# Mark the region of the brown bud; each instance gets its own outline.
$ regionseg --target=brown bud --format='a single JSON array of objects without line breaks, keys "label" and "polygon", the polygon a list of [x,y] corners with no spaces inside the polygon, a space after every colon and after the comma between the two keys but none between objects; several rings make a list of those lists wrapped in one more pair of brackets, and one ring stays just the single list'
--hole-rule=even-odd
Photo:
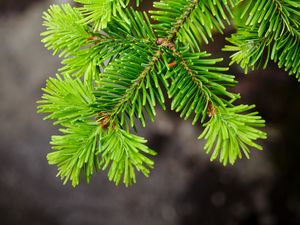
[{"label": "brown bud", "polygon": [[98,114],[100,118],[99,118],[98,122],[99,120],[99,124],[101,128],[105,129],[109,127],[110,118],[108,114],[104,113],[100,113]]},{"label": "brown bud", "polygon": [[98,39],[97,36],[94,35],[87,38],[89,39],[86,39],[90,41],[91,40],[97,40]]},{"label": "brown bud", "polygon": [[164,38],[158,38],[156,42],[157,45],[161,45],[167,40]]},{"label": "brown bud", "polygon": [[173,67],[177,65],[177,62],[175,61],[168,64],[169,67]]},{"label": "brown bud", "polygon": [[216,110],[213,104],[211,103],[209,103],[208,108],[208,116],[211,117],[215,115],[216,115]]}]

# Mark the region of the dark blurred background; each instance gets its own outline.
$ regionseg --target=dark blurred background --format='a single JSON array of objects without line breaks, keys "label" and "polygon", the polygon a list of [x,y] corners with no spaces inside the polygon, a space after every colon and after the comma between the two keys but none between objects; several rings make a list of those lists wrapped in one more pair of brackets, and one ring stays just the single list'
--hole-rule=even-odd
[{"label": "dark blurred background", "polygon": [[[252,151],[251,160],[239,160],[235,166],[224,167],[215,162],[211,163],[208,156],[203,151],[203,142],[195,140],[201,131],[201,127],[193,127],[190,122],[180,120],[174,112],[159,110],[156,122],[141,133],[150,140],[150,146],[158,151],[155,168],[148,179],[139,175],[137,184],[129,188],[117,187],[107,181],[106,174],[101,173],[94,176],[90,185],[83,183],[75,190],[69,185],[63,186],[56,174],[56,168],[47,164],[46,155],[50,150],[49,141],[51,135],[57,132],[50,122],[42,122],[42,115],[36,115],[36,102],[39,98],[47,76],[55,74],[60,61],[44,48],[40,42],[41,22],[41,13],[54,1],[22,0],[0,0],[0,107],[0,225],[164,225],[293,225],[300,224],[300,181],[299,168],[300,146],[299,141],[300,131],[300,85],[294,77],[290,77],[282,70],[272,63],[266,71],[257,71],[245,76],[238,66],[232,66],[232,71],[240,82],[235,91],[242,93],[242,103],[255,103],[258,109],[267,121],[268,140],[262,142],[265,151]],[[219,57],[225,57],[225,65],[229,60],[229,55],[220,51],[224,44],[224,37],[216,35],[215,42],[205,48]],[[151,6],[151,1],[146,2]]]}]

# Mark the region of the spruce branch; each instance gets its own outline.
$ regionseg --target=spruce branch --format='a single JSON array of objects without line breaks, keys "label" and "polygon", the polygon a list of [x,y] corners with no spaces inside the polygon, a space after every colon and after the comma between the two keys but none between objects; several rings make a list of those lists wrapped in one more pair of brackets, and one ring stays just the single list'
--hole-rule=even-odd
[{"label": "spruce branch", "polygon": [[[108,64],[112,60],[119,57],[134,45],[150,45],[155,42],[156,38],[148,17],[146,13],[141,13],[130,9],[124,11],[122,17],[118,16],[114,17],[113,19],[103,31],[103,33],[95,33],[89,37],[89,42],[78,51],[71,56],[62,61],[63,67],[59,70],[64,73],[72,74],[79,77],[84,75],[85,80],[98,80],[101,71],[105,68],[105,64]],[[126,16],[126,20],[122,19]],[[141,31],[140,27],[144,27]]]},{"label": "spruce branch", "polygon": [[174,67],[173,72],[168,74],[169,77],[174,76],[168,92],[169,97],[173,99],[171,107],[172,109],[176,109],[177,112],[182,111],[180,116],[187,120],[193,112],[196,113],[192,124],[196,124],[202,113],[202,122],[204,121],[207,115],[207,111],[209,104],[217,106],[223,106],[230,105],[230,101],[237,99],[240,96],[226,91],[226,87],[233,86],[236,82],[233,76],[222,73],[228,70],[228,68],[218,67],[214,65],[218,62],[223,60],[221,59],[212,59],[206,58],[211,55],[205,52],[191,53],[190,48],[183,48],[178,51],[174,49],[173,50],[178,62],[176,67]]},{"label": "spruce branch", "polygon": [[[271,57],[271,49],[270,40],[267,38],[258,36],[257,29],[250,29],[246,27],[240,27],[237,32],[233,34],[230,38],[227,38],[227,41],[232,45],[226,45],[222,50],[227,51],[236,52],[230,56],[231,60],[230,65],[236,63],[240,65],[244,70],[247,75],[249,70],[253,70],[257,67],[261,67],[266,68]],[[266,55],[266,57],[263,56]]]},{"label": "spruce branch", "polygon": [[[80,9],[85,17],[83,21],[87,24],[92,24],[94,29],[94,31],[100,30],[106,28],[108,24],[112,19],[114,17],[118,15],[118,14],[123,15],[123,8],[124,8],[128,5],[130,1],[128,0],[74,0],[77,2],[82,4],[84,5]],[[136,0],[137,5],[139,5],[141,1],[142,0]]]},{"label": "spruce branch", "polygon": [[107,169],[109,166],[108,176],[110,181],[114,181],[118,185],[121,180],[127,186],[132,184],[136,182],[135,170],[139,171],[148,177],[151,169],[152,169],[154,164],[152,160],[146,156],[152,156],[156,155],[156,152],[147,147],[144,143],[148,142],[144,139],[135,135],[133,135],[124,130],[118,128],[114,128],[109,130],[106,134],[102,140],[102,145],[99,151],[102,157],[100,164],[103,170]]},{"label": "spruce branch", "polygon": [[[249,157],[251,148],[261,149],[256,140],[266,138],[266,134],[259,129],[265,124],[264,120],[253,110],[254,106],[242,105],[234,105],[234,101],[239,98],[239,94],[231,93],[228,88],[237,85],[234,76],[226,73],[228,69],[217,65],[223,59],[212,59],[210,54],[200,50],[203,41],[207,44],[215,30],[222,33],[225,27],[233,17],[233,7],[240,7],[239,0],[210,0],[206,1],[192,0],[163,0],[154,3],[155,10],[151,10],[151,20],[146,12],[139,12],[127,7],[129,0],[75,0],[83,5],[79,8],[73,8],[69,5],[53,6],[44,14],[47,31],[43,33],[45,45],[63,58],[61,72],[56,78],[49,78],[38,107],[38,112],[48,114],[45,119],[52,119],[61,126],[61,135],[53,136],[51,143],[54,151],[48,155],[49,164],[58,165],[59,175],[66,182],[70,179],[75,187],[83,175],[89,183],[93,171],[108,170],[108,179],[118,184],[122,182],[127,186],[136,182],[136,172],[139,171],[147,177],[153,167],[153,161],[149,157],[156,153],[146,146],[146,140],[130,133],[132,127],[137,131],[137,121],[146,126],[147,118],[154,121],[158,104],[165,110],[164,90],[172,101],[171,108],[180,113],[181,118],[188,119],[193,116],[193,124],[202,123],[205,128],[199,138],[205,138],[207,142],[205,149],[207,153],[212,153],[211,160],[218,158],[224,165],[233,163],[243,156]],[[258,8],[253,0],[241,13],[248,20],[241,23],[242,28],[229,39],[231,46],[226,46],[226,50],[235,51],[232,61],[240,63],[245,69],[254,67],[259,62],[266,66],[270,58],[291,72],[299,73],[299,40],[298,3],[294,1],[260,1]],[[268,18],[264,21],[259,14],[253,14],[252,6],[262,10],[273,3],[272,10],[261,11]],[[279,16],[274,14],[275,10],[281,10]],[[278,25],[281,31],[273,30]],[[267,59],[262,58],[267,50]]]},{"label": "spruce branch", "polygon": [[127,186],[136,182],[136,171],[141,171],[145,176],[149,176],[149,171],[153,166],[153,161],[145,155],[154,156],[156,153],[145,145],[146,140],[121,129],[117,128],[105,130],[95,122],[79,122],[71,125],[67,125],[66,128],[60,129],[63,135],[57,136],[53,136],[51,143],[55,151],[47,155],[49,164],[59,166],[58,174],[65,183],[70,179],[74,187],[78,185],[83,174],[87,182],[90,182],[92,175],[95,171],[109,169],[108,174],[109,180],[114,181],[117,185],[121,180]]},{"label": "spruce branch", "polygon": [[227,166],[227,163],[234,164],[237,158],[242,158],[242,154],[249,158],[249,147],[253,147],[260,150],[263,148],[254,142],[258,139],[266,139],[266,134],[256,128],[264,126],[265,121],[255,112],[247,113],[247,112],[256,106],[240,105],[239,106],[227,107],[210,108],[211,114],[211,119],[204,125],[205,129],[198,139],[204,138],[208,141],[204,147],[207,153],[212,152],[211,160],[214,160],[219,157],[220,162]]},{"label": "spruce branch", "polygon": [[62,4],[61,6],[55,5],[50,6],[49,10],[44,13],[43,17],[44,21],[43,25],[48,29],[40,35],[45,36],[45,37],[42,41],[49,50],[54,50],[53,54],[60,53],[59,55],[60,57],[67,56],[77,51],[85,44],[87,40],[90,35],[89,30],[87,25],[80,22],[83,18],[83,17],[79,10],[70,6],[70,4]]},{"label": "spruce branch", "polygon": [[287,0],[281,1],[275,0],[255,1],[249,0],[247,6],[242,13],[242,19],[243,19],[237,32],[227,39],[232,44],[225,46],[224,50],[236,52],[232,56],[232,63],[239,63],[247,74],[248,69],[252,69],[261,66],[265,69],[270,59],[277,63],[280,68],[284,67],[289,74],[295,74],[296,78],[300,81],[300,51],[298,46],[300,45],[300,12],[299,14],[300,5],[299,1],[293,1]]},{"label": "spruce branch", "polygon": [[229,19],[232,15],[231,9],[235,2],[225,0],[221,1],[209,0],[205,1],[195,0],[183,0],[179,1],[173,0],[163,0],[158,2],[154,2],[154,7],[158,9],[150,11],[152,18],[160,23],[153,25],[154,28],[159,37],[168,38],[173,43],[177,37],[183,44],[188,44],[193,48],[200,50],[202,42],[208,43],[208,38],[212,39],[212,31],[215,27],[220,33],[225,27],[223,20],[225,20],[229,25]]},{"label": "spruce branch", "polygon": [[80,181],[82,173],[85,177],[87,182],[90,182],[91,177],[95,170],[100,169],[100,163],[98,154],[95,153],[98,151],[103,132],[97,124],[90,121],[89,123],[85,122],[78,122],[74,124],[67,124],[65,128],[59,129],[64,135],[57,135],[52,137],[51,144],[53,147],[54,152],[49,153],[47,156],[50,165],[58,165],[58,172],[57,176],[59,176],[64,180],[64,184],[69,180],[71,180],[74,187],[78,185]]},{"label": "spruce branch", "polygon": [[49,78],[47,81],[46,87],[42,89],[44,93],[41,100],[37,102],[39,104],[38,109],[38,113],[45,113],[50,114],[44,118],[54,120],[55,120],[55,124],[72,124],[78,121],[84,121],[94,116],[96,112],[94,107],[92,106],[96,104],[96,99],[93,93],[92,87],[83,82],[77,78],[72,78],[68,75],[63,76],[57,75],[56,78]]},{"label": "spruce branch", "polygon": [[[125,54],[120,58],[109,64],[101,78],[95,92],[96,99],[100,104],[100,111],[108,113],[112,122],[116,122],[122,125],[129,120],[132,127],[135,127],[135,119],[139,119],[144,127],[146,126],[145,119],[145,113],[153,121],[156,114],[155,107],[158,101],[164,109],[164,97],[158,80],[164,78],[157,75],[157,64],[161,63],[159,58],[161,53],[159,50],[149,49],[145,51],[145,46],[141,47],[134,46],[132,51]],[[109,92],[106,90],[110,89]]]}]

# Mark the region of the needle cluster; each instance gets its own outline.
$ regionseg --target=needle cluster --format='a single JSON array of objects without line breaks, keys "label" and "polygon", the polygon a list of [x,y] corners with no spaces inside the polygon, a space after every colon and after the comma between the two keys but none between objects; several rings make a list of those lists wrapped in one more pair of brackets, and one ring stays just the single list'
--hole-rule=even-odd
[{"label": "needle cluster", "polygon": [[[157,106],[165,108],[165,97],[171,98],[171,107],[184,119],[191,119],[193,124],[202,124],[204,131],[199,137],[206,140],[205,151],[211,154],[211,160],[217,159],[225,165],[234,163],[238,158],[249,157],[251,148],[262,149],[257,140],[266,138],[266,133],[260,130],[266,122],[254,110],[254,105],[240,105],[235,102],[241,96],[227,89],[236,85],[235,76],[227,73],[228,69],[217,65],[222,59],[212,58],[210,53],[201,50],[203,44],[213,41],[213,33],[223,31],[232,21],[239,26],[238,31],[227,40],[232,44],[225,47],[226,51],[235,51],[231,61],[241,65],[246,71],[262,63],[266,66],[270,58],[298,78],[300,73],[300,58],[299,1],[285,0],[260,0],[256,1],[218,0],[161,0],[154,3],[154,9],[148,12],[141,12],[129,7],[129,0],[74,0],[82,5],[77,8],[69,4],[53,5],[43,14],[46,31],[42,33],[44,45],[63,60],[57,77],[49,78],[38,106],[38,112],[48,114],[45,118],[53,120],[60,128],[61,134],[52,137],[53,152],[48,154],[49,163],[58,166],[58,174],[66,183],[69,179],[75,187],[83,176],[89,182],[93,173],[100,170],[107,170],[109,179],[117,184],[121,182],[127,186],[136,182],[136,171],[148,176],[154,164],[153,157],[156,153],[146,145],[147,140],[132,133],[141,125],[146,127],[149,120],[154,122]],[[140,4],[140,0],[135,1]]]}]

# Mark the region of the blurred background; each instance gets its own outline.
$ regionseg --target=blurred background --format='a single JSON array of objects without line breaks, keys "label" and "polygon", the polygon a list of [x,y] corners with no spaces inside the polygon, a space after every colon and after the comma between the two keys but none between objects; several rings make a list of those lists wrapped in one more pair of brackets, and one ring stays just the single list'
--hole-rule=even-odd
[{"label": "blurred background", "polygon": [[[156,122],[141,132],[150,141],[149,145],[158,151],[155,168],[148,179],[138,175],[138,183],[130,188],[118,187],[108,182],[105,173],[95,174],[90,185],[83,183],[75,189],[69,185],[63,186],[56,174],[56,168],[47,164],[46,155],[50,150],[49,141],[51,135],[58,132],[50,123],[42,121],[42,115],[36,115],[36,102],[41,95],[41,89],[49,75],[54,75],[60,61],[44,48],[40,42],[41,20],[42,11],[46,10],[50,4],[64,2],[45,0],[0,0],[0,161],[0,224],[7,225],[164,225],[300,225],[300,141],[300,85],[294,77],[290,77],[282,70],[272,63],[267,70],[253,72],[245,76],[238,66],[233,66],[231,72],[237,75],[239,83],[235,90],[243,95],[242,103],[254,103],[267,122],[268,139],[262,142],[265,151],[252,151],[251,160],[239,160],[235,166],[224,167],[215,162],[209,162],[209,158],[203,151],[203,142],[196,139],[201,131],[201,127],[193,127],[189,121],[181,121],[174,112],[159,110]],[[224,37],[216,35],[215,42],[205,48],[219,57],[224,57],[226,65],[229,61],[229,54],[219,51],[225,45]],[[151,5],[151,1],[147,1],[143,4]],[[232,31],[228,30],[227,35]]]}]

